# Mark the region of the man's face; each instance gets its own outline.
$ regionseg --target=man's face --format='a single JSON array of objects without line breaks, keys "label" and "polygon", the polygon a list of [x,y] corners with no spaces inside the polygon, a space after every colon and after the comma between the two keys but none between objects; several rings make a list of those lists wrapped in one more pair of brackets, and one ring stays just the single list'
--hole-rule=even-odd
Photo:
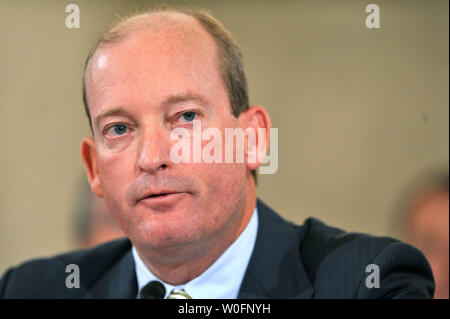
[{"label": "man's face", "polygon": [[218,128],[223,134],[226,127],[234,128],[241,125],[240,120],[232,115],[226,88],[219,74],[214,40],[198,25],[182,28],[176,25],[170,27],[129,36],[121,42],[98,50],[91,61],[87,81],[87,91],[95,141],[92,148],[98,173],[97,182],[92,183],[93,191],[103,197],[122,230],[137,245],[144,246],[148,249],[179,249],[181,243],[187,244],[204,242],[221,235],[223,231],[239,225],[244,211],[248,170],[244,164],[173,163],[170,159],[170,149],[178,141],[170,141],[171,131],[176,128],[185,128],[192,133],[192,119],[201,120],[202,129],[210,127]]}]

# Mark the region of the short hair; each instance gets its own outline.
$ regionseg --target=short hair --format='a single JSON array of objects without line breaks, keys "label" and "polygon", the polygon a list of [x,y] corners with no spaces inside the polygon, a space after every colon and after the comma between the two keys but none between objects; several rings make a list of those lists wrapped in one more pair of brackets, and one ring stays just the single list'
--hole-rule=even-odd
[{"label": "short hair", "polygon": [[[177,8],[165,6],[147,11],[148,12],[133,15],[122,20],[114,26],[100,38],[90,52],[85,63],[83,79],[83,102],[91,130],[92,130],[92,121],[89,110],[86,85],[87,70],[91,59],[99,47],[103,44],[113,44],[119,42],[127,33],[121,31],[120,27],[131,20],[157,13],[179,13],[195,18],[214,40],[218,49],[218,64],[220,75],[226,86],[232,114],[237,117],[243,112],[249,109],[249,102],[247,82],[243,61],[243,56],[236,42],[232,36],[220,22],[204,9],[194,8]],[[250,171],[257,182],[256,170]]]}]

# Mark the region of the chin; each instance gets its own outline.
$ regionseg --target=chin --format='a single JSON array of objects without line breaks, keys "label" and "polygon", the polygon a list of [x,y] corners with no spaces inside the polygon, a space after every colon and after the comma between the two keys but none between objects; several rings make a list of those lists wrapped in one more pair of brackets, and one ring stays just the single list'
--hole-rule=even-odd
[{"label": "chin", "polygon": [[157,214],[142,221],[130,230],[130,239],[139,246],[144,246],[151,249],[170,249],[177,248],[181,246],[187,245],[198,240],[199,234],[202,234],[202,231],[196,227],[192,220],[188,221],[173,214],[175,216],[170,217],[166,215],[164,216],[159,216],[162,214]]}]

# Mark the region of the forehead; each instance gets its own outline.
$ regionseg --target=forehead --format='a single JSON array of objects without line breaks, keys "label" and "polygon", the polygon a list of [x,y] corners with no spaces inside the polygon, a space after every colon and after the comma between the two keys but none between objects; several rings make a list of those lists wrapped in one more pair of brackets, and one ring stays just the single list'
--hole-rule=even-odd
[{"label": "forehead", "polygon": [[130,89],[137,89],[133,92],[143,93],[153,100],[176,94],[201,90],[201,93],[217,94],[224,91],[224,84],[220,76],[217,47],[213,38],[194,18],[187,17],[182,19],[162,19],[151,22],[154,24],[136,27],[132,30],[127,30],[128,34],[117,43],[113,43],[100,46],[91,60],[87,72],[86,86],[91,112],[95,112],[92,107],[97,108],[104,100],[124,93],[129,99],[132,95]]}]

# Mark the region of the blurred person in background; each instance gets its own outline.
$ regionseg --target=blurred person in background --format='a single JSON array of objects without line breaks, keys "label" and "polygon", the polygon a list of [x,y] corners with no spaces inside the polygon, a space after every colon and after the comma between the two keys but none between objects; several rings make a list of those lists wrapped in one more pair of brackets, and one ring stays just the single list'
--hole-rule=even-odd
[{"label": "blurred person in background", "polygon": [[103,199],[93,194],[85,178],[84,177],[79,186],[79,191],[75,200],[73,211],[75,222],[74,236],[75,238],[75,245],[79,248],[90,248],[108,241],[120,238],[125,236],[119,228],[110,213]]},{"label": "blurred person in background", "polygon": [[436,285],[434,298],[441,299],[449,299],[449,178],[448,171],[440,170],[435,172],[422,175],[409,184],[408,189],[401,199],[398,211],[397,231],[402,239],[416,247],[424,253],[430,263],[435,280]]}]

